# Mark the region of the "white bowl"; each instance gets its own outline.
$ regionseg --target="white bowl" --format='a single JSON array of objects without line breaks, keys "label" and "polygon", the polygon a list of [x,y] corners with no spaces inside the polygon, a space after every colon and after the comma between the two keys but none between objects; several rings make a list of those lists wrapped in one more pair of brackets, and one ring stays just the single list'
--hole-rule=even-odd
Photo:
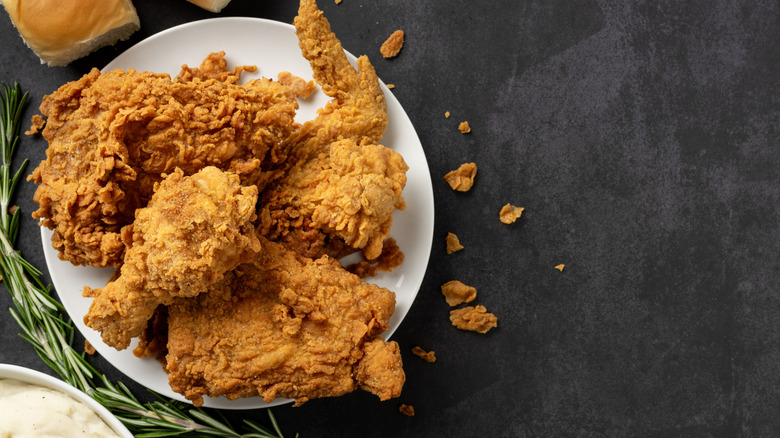
[{"label": "white bowl", "polygon": [[112,414],[104,407],[88,396],[79,390],[71,386],[63,381],[40,372],[30,369],[14,365],[4,364],[0,364],[0,379],[13,379],[30,384],[38,385],[62,392],[74,399],[86,405],[90,408],[116,433],[121,437],[126,438],[133,438],[133,434]]}]

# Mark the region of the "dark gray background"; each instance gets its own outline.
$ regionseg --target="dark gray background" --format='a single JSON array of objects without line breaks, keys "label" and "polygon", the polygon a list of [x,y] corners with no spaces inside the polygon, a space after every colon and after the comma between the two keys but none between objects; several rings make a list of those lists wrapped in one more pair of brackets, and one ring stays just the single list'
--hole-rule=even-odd
[{"label": "dark gray background", "polygon": [[[429,437],[617,436],[664,437],[777,436],[780,432],[780,237],[778,233],[780,68],[780,4],[776,1],[615,1],[567,0],[478,2],[459,0],[344,0],[341,5],[319,1],[346,50],[369,57],[407,111],[418,132],[428,158],[435,195],[436,224],[430,264],[416,302],[393,338],[402,345],[407,379],[401,399],[383,402],[364,392],[273,409],[285,433],[309,438],[326,436]],[[0,81],[18,81],[32,94],[27,121],[43,95],[107,62],[133,44],[170,26],[215,16],[181,0],[135,0],[143,28],[128,41],[100,51],[65,68],[46,68],[24,45],[4,13],[0,19]],[[499,316],[499,327],[485,336],[453,329],[438,285],[456,278],[479,289],[478,301]],[[45,370],[7,313],[1,316],[0,361]],[[220,16],[253,16],[291,23],[298,5],[293,1],[234,0]],[[468,194],[452,192],[441,177],[467,160],[480,167],[475,187]],[[30,261],[45,269],[37,226],[27,218],[19,247]],[[406,44],[399,57],[387,61],[378,54],[379,45],[396,28],[406,31]],[[499,223],[497,212],[507,201],[527,208],[520,222],[509,226]],[[28,172],[44,157],[45,143],[25,137],[19,155],[33,160]],[[444,253],[444,237],[449,230],[458,234],[467,249],[452,255]],[[34,209],[32,184],[24,183],[17,201],[27,216]],[[409,353],[414,344],[435,350],[439,361],[430,365]],[[264,410],[227,414],[238,423],[243,416],[266,422]],[[418,413],[413,419],[397,413],[399,402],[412,404]],[[116,380],[123,377],[98,357],[95,365]],[[468,119],[474,132],[462,136],[455,127]],[[552,268],[561,262],[567,265],[562,273]],[[11,304],[3,292],[0,308]],[[144,389],[130,384],[143,397]]]}]

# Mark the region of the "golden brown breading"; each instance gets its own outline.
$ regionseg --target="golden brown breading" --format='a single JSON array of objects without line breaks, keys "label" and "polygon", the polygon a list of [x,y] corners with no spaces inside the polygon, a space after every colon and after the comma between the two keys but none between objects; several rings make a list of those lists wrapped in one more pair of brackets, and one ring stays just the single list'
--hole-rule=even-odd
[{"label": "golden brown breading", "polygon": [[84,296],[95,297],[84,320],[86,325],[100,332],[105,343],[118,349],[127,348],[131,338],[141,335],[157,306],[170,304],[174,297],[191,297],[205,291],[213,284],[221,280],[226,273],[261,249],[250,220],[254,220],[257,191],[256,186],[242,187],[238,176],[224,172],[214,167],[208,167],[187,178],[179,168],[159,184],[148,206],[136,211],[136,221],[122,232],[128,239],[128,247],[119,276],[101,289],[84,288]]},{"label": "golden brown breading", "polygon": [[[227,73],[220,53],[206,59],[198,70],[185,69],[184,76],[193,80],[171,80],[168,75],[131,70],[102,73],[95,69],[77,81],[66,84],[43,100],[40,110],[48,119],[42,135],[50,142],[46,158],[29,178],[39,185],[34,198],[40,207],[33,215],[42,225],[54,230],[52,241],[61,258],[76,264],[99,266],[115,266],[121,263],[124,248],[119,233],[121,227],[132,222],[135,209],[145,205],[162,174],[171,172],[178,167],[189,175],[210,164],[240,174],[245,184],[264,184],[265,168],[284,159],[279,145],[295,128],[296,92],[278,82],[265,79],[252,80],[240,86],[236,83],[241,67],[231,74]],[[271,164],[261,166],[264,160]]]},{"label": "golden brown breading", "polygon": [[452,310],[450,313],[450,320],[452,325],[462,330],[475,331],[482,334],[486,333],[491,329],[497,326],[497,318],[494,314],[487,312],[487,309],[481,305],[470,306]]},{"label": "golden brown breading", "polygon": [[283,234],[290,225],[290,219],[309,218],[313,227],[322,229],[327,235],[339,238],[355,249],[362,249],[367,259],[374,259],[381,253],[384,240],[389,236],[393,211],[404,204],[401,194],[406,182],[406,172],[408,168],[401,155],[381,145],[365,144],[359,145],[348,138],[331,143],[326,153],[310,156],[296,162],[272,187],[263,193],[263,208],[272,211],[285,211],[287,221],[278,216],[275,224],[263,224],[275,227],[274,234]]},{"label": "golden brown breading", "polygon": [[368,283],[342,269],[338,262],[325,256],[315,261],[300,256],[276,243],[261,238],[263,248],[250,263],[242,264],[206,293],[190,299],[178,299],[168,308],[169,316],[167,370],[171,387],[198,406],[202,404],[202,396],[224,396],[229,399],[259,395],[269,402],[277,398],[295,398],[298,405],[312,398],[340,395],[361,387],[375,393],[382,399],[398,396],[405,379],[397,344],[387,343],[377,336],[387,329],[395,304],[395,296],[391,291]]},{"label": "golden brown breading", "polygon": [[349,62],[339,40],[331,30],[329,22],[318,8],[315,0],[302,0],[294,22],[303,56],[310,62],[316,82],[320,84],[324,93],[333,99],[325,107],[318,110],[318,115],[315,119],[304,124],[288,142],[296,148],[315,149],[326,147],[332,142],[340,138],[349,138],[359,143],[364,137],[368,137],[372,143],[379,143],[387,125],[387,112],[385,98],[380,87],[376,72],[366,56],[362,56],[357,59],[357,71]]}]

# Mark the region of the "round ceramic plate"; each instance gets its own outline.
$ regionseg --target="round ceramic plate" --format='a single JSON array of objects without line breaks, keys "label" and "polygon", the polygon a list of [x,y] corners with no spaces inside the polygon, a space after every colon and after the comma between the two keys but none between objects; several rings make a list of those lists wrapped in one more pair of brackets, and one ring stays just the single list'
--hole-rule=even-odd
[{"label": "round ceramic plate", "polygon": [[[301,54],[293,26],[273,21],[253,18],[217,18],[181,25],[159,33],[135,45],[107,65],[104,70],[130,68],[176,75],[184,64],[197,67],[210,52],[225,51],[228,68],[239,65],[257,65],[258,72],[244,76],[246,80],[258,76],[274,78],[283,70],[308,80],[312,78],[311,68]],[[411,122],[401,106],[384,84],[381,85],[387,100],[389,123],[381,143],[400,153],[409,166],[407,185],[403,193],[407,206],[404,211],[395,211],[391,235],[405,254],[405,260],[401,267],[368,280],[396,292],[396,308],[389,331],[383,335],[388,338],[399,325],[410,308],[424,277],[432,244],[434,216],[431,178],[422,146]],[[99,288],[105,286],[113,270],[74,266],[59,259],[50,242],[51,231],[42,227],[43,246],[52,281],[67,311],[82,334],[110,363],[133,380],[163,395],[180,400],[185,398],[171,390],[161,365],[155,359],[139,359],[132,354],[135,342],[126,350],[118,351],[104,344],[98,333],[83,324],[83,316],[87,313],[91,300],[80,295],[84,286]],[[249,398],[232,401],[206,397],[204,406],[225,409],[248,409],[273,406],[288,401],[280,399],[268,404],[259,398]],[[319,90],[302,102],[296,119],[300,122],[311,119],[329,99]],[[354,63],[355,57],[347,54]]]}]

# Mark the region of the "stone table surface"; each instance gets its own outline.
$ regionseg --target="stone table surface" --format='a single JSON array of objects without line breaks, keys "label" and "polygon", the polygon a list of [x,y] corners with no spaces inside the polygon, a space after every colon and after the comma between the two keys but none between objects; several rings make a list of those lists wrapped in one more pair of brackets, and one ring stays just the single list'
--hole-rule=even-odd
[{"label": "stone table surface", "polygon": [[[419,294],[393,339],[401,345],[407,379],[401,398],[385,402],[366,392],[272,408],[286,436],[317,437],[548,437],[552,436],[723,437],[780,435],[780,132],[780,3],[763,1],[534,0],[483,2],[451,0],[319,1],[344,47],[354,54],[367,54],[414,124],[426,154],[433,184],[436,218],[430,262]],[[175,25],[216,16],[259,17],[291,23],[298,7],[294,1],[233,0],[220,14],[212,14],[182,0],[134,0],[143,26],[127,40],[63,67],[46,67],[23,43],[6,14],[0,14],[0,81],[18,81],[31,95],[25,126],[43,96],[110,60],[143,39]],[[484,335],[452,328],[439,286],[454,278],[478,288],[478,302],[498,316],[498,328]],[[5,309],[0,316],[0,362],[46,370]],[[32,217],[34,184],[24,182],[15,201],[25,213],[18,247],[29,261],[46,271],[39,231]],[[441,176],[465,162],[475,162],[479,168],[474,188],[465,194],[452,191]],[[399,57],[387,60],[379,55],[379,45],[397,28],[406,31],[406,43]],[[25,136],[18,156],[31,159],[28,174],[45,155],[46,141]],[[89,360],[113,379],[123,380],[142,398],[146,392],[98,356]],[[508,202],[526,208],[521,220],[509,226],[498,221],[498,210]],[[443,248],[446,233],[456,232],[466,249],[448,256]],[[246,417],[267,424],[265,410],[225,413],[236,424]],[[416,344],[435,351],[438,361],[432,365],[410,354]],[[397,411],[400,403],[413,404],[417,415],[408,418]],[[456,126],[467,119],[473,132],[462,136]],[[12,306],[8,293],[1,293],[0,309]]]}]

